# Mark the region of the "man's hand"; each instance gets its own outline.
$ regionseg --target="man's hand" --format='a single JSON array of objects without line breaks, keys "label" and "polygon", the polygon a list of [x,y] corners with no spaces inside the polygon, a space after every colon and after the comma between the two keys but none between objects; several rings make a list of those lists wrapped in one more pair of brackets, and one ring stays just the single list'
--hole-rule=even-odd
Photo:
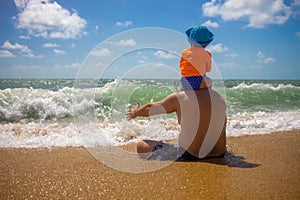
[{"label": "man's hand", "polygon": [[137,103],[136,104],[135,108],[128,110],[127,114],[126,112],[126,117],[128,120],[133,119],[137,117],[148,117],[152,115],[163,114],[168,114],[180,109],[176,94],[172,93],[174,94],[169,95],[165,98],[162,100],[158,102],[150,102],[145,104],[141,106],[139,105],[141,104]]},{"label": "man's hand", "polygon": [[133,119],[137,117],[135,114],[137,110],[140,106],[139,102],[137,102],[135,108],[128,110],[128,113],[127,111],[126,116],[127,120],[129,120]]}]

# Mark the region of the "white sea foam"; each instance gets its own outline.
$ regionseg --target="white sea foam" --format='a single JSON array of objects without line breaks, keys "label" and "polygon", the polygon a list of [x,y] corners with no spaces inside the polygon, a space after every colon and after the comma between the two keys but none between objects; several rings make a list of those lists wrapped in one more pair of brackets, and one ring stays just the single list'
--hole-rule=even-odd
[{"label": "white sea foam", "polygon": [[64,125],[56,123],[47,124],[30,122],[32,123],[21,124],[23,123],[16,123],[0,124],[0,146],[5,148],[9,147],[18,148],[27,148],[48,147],[59,146],[57,147],[76,146],[82,146],[82,141],[78,134],[76,133],[76,129],[73,123],[68,124]]},{"label": "white sea foam", "polygon": [[252,84],[241,82],[243,83],[241,83],[236,86],[232,87],[232,89],[245,89],[254,88],[269,89],[277,91],[275,90],[277,90],[289,88],[296,88],[300,89],[300,87],[292,85],[293,84],[279,84],[275,86],[275,85],[267,83],[250,83]]},{"label": "white sea foam", "polygon": [[[112,81],[100,87],[90,88],[82,88],[63,87],[54,91],[47,89],[17,88],[0,90],[0,147],[23,147],[28,148],[45,147],[88,146],[110,145],[117,146],[139,141],[144,139],[161,140],[171,140],[176,139],[181,130],[174,116],[167,118],[154,117],[149,120],[140,118],[136,120],[128,121],[124,120],[127,108],[132,106],[127,100],[128,94],[132,95],[133,88],[150,83],[142,82]],[[263,134],[277,131],[300,130],[299,87],[289,84],[249,83],[239,83],[236,87],[226,88],[227,104],[229,112],[227,127],[227,136],[239,136],[253,134]],[[157,90],[145,87],[148,91],[142,90],[136,91],[133,101],[151,101],[153,95],[158,93]],[[159,94],[158,99],[163,99],[169,90]],[[118,101],[112,98],[112,94],[116,96]],[[149,99],[144,98],[150,93]],[[83,117],[84,123],[79,123]]]},{"label": "white sea foam", "polygon": [[139,141],[145,139],[161,140],[168,139],[174,139],[178,136],[180,128],[174,119],[167,119],[161,120],[150,121],[146,120],[128,121],[123,121],[119,123],[91,123],[76,126],[72,123],[66,125],[55,123],[51,124],[33,123],[33,122],[24,124],[20,123],[9,123],[0,125],[0,147],[28,148],[47,147],[51,147],[56,146],[60,147],[73,146],[83,146],[87,147],[103,145],[117,146]]},{"label": "white sea foam", "polygon": [[264,112],[246,113],[239,113],[232,116],[228,117],[227,130],[227,136],[237,136],[253,134],[262,134],[274,132],[278,131],[299,130],[300,128],[300,110],[295,111],[285,112],[276,112],[268,113]]},{"label": "white sea foam", "polygon": [[[62,123],[36,122],[24,123],[20,122],[16,123],[8,123],[0,125],[0,147],[28,148],[47,147],[51,147],[56,146],[60,147],[73,146],[83,146],[88,147],[93,146],[106,145],[117,146],[139,141],[144,139],[161,140],[175,140],[180,132],[180,128],[175,118],[167,118],[165,119],[141,120],[127,121],[123,120],[119,122],[111,123],[107,121],[99,123],[90,123],[82,125],[71,123]],[[239,113],[228,117],[227,130],[227,136],[239,136],[253,134],[266,134],[277,131],[300,130],[300,110],[297,111],[269,113],[264,112],[246,113]]]}]

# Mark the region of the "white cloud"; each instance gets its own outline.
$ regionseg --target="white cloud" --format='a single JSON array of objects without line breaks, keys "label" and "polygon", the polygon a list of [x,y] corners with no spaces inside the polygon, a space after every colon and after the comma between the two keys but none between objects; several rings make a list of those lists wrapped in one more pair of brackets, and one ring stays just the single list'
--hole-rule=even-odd
[{"label": "white cloud", "polygon": [[271,57],[267,57],[260,51],[258,51],[257,56],[257,62],[259,63],[263,63],[268,64],[272,62],[275,62],[275,59]]},{"label": "white cloud", "polygon": [[219,24],[217,22],[213,22],[210,20],[209,20],[205,22],[204,21],[203,25],[208,27],[217,28],[219,27]]},{"label": "white cloud", "polygon": [[78,69],[81,65],[80,63],[74,63],[72,64],[60,65],[58,64],[53,66],[54,69],[72,69],[70,70],[74,69]]},{"label": "white cloud", "polygon": [[60,45],[56,43],[46,43],[42,45],[44,48],[55,48],[60,47]]},{"label": "white cloud", "polygon": [[67,65],[66,68],[73,69],[80,69],[78,68],[82,65],[79,63],[72,63],[74,64]]},{"label": "white cloud", "polygon": [[147,60],[149,60],[149,57],[141,54],[143,53],[139,51],[138,53],[137,51],[137,55],[135,57],[137,61],[138,64],[142,64],[146,63]]},{"label": "white cloud", "polygon": [[139,64],[143,64],[147,61],[140,59],[136,62]]},{"label": "white cloud", "polygon": [[129,40],[125,40],[115,41],[116,42],[110,41],[106,43],[109,44],[119,46],[124,46],[122,47],[127,46],[136,46],[136,41],[132,39],[127,39]]},{"label": "white cloud", "polygon": [[97,34],[98,34],[99,30],[99,26],[97,24],[94,29],[94,33]]},{"label": "white cloud", "polygon": [[207,49],[209,51],[212,53],[220,53],[228,51],[228,47],[222,45],[224,44],[220,43],[219,44],[211,45],[208,46]]},{"label": "white cloud", "polygon": [[116,22],[116,25],[122,27],[127,27],[133,25],[133,22],[131,21],[118,22],[120,21]]},{"label": "white cloud", "polygon": [[296,32],[296,34],[300,39],[300,32]]},{"label": "white cloud", "polygon": [[19,44],[20,43],[11,44],[8,40],[4,42],[2,46],[2,48],[9,49],[17,50],[21,50],[23,52],[31,52],[31,51],[27,46]]},{"label": "white cloud", "polygon": [[19,38],[22,39],[30,39],[30,37],[28,36],[20,35]]},{"label": "white cloud", "polygon": [[94,66],[99,67],[103,67],[105,65],[101,62],[99,62]]},{"label": "white cloud", "polygon": [[20,71],[21,71],[36,70],[42,68],[38,65],[17,65],[12,67],[15,68],[13,69]]},{"label": "white cloud", "polygon": [[222,63],[218,63],[217,65],[216,63],[217,67],[226,68],[235,68],[239,67],[239,64],[234,62],[226,62]]},{"label": "white cloud", "polygon": [[7,50],[0,50],[0,57],[6,57],[7,58],[12,57],[16,57],[14,54]]},{"label": "white cloud", "polygon": [[25,8],[27,5],[29,1],[30,0],[14,0],[14,2],[17,8],[21,10]]},{"label": "white cloud", "polygon": [[55,49],[52,51],[56,54],[62,55],[66,53],[65,51],[59,49]]},{"label": "white cloud", "polygon": [[284,4],[283,0],[266,0],[260,1],[238,0],[228,0],[222,1],[212,0],[202,5],[203,14],[208,17],[213,17],[220,16],[223,20],[227,21],[234,20],[244,20],[248,21],[247,27],[259,28],[263,28],[269,24],[282,24],[286,22],[289,18],[291,14],[291,9]]},{"label": "white cloud", "polygon": [[97,50],[96,50],[91,53],[91,55],[96,56],[110,56],[112,53],[109,49],[105,48]]},{"label": "white cloud", "polygon": [[294,3],[293,1],[292,6],[299,6],[300,4],[300,0],[294,0]]},{"label": "white cloud", "polygon": [[33,51],[26,46],[27,45],[22,45],[18,43],[12,44],[11,44],[8,40],[3,43],[2,48],[6,49],[15,50],[19,51],[22,56],[29,57],[35,57],[32,52]]},{"label": "white cloud", "polygon": [[[27,29],[29,35],[38,37],[51,38],[64,38],[62,39],[74,38],[86,34],[83,30],[86,26],[87,23],[85,19],[79,17],[76,11],[71,12],[61,7],[57,2],[48,0],[30,0],[25,7],[18,3],[16,5],[25,9],[19,13],[16,18],[16,27],[20,29]],[[17,2],[22,2],[18,0]]]},{"label": "white cloud", "polygon": [[254,70],[258,70],[262,69],[262,66],[259,64],[253,64],[249,67]]},{"label": "white cloud", "polygon": [[158,57],[157,58],[167,59],[176,58],[176,55],[174,53],[161,51],[162,50],[159,50],[155,52],[154,55]]},{"label": "white cloud", "polygon": [[228,55],[231,59],[233,59],[239,56],[237,53],[232,53]]}]

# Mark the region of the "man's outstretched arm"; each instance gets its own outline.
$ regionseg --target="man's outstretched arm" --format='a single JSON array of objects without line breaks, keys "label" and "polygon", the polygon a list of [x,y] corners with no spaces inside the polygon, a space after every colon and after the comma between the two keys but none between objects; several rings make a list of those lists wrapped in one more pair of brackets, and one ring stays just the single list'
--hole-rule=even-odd
[{"label": "man's outstretched arm", "polygon": [[166,114],[170,113],[175,112],[178,107],[178,102],[177,98],[175,94],[171,94],[161,101],[157,102],[151,102],[141,106],[137,103],[135,108],[128,110],[127,114],[126,115],[128,120],[138,117],[147,117],[153,115],[162,114]]}]

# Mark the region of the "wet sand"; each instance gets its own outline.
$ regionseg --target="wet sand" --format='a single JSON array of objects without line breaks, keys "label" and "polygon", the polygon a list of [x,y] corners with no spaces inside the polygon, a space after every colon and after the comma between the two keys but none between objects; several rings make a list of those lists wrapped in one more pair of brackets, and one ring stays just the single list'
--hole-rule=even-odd
[{"label": "wet sand", "polygon": [[[0,199],[271,199],[300,199],[300,130],[288,132],[282,132],[263,135],[232,137],[227,138],[228,146],[231,152],[222,159],[211,159],[198,162],[175,162],[161,169],[146,173],[127,173],[110,168],[98,161],[84,148],[71,147],[67,148],[52,148],[20,149],[6,148],[0,149]],[[126,165],[137,165],[134,162]],[[126,148],[133,150],[132,146]]]}]

